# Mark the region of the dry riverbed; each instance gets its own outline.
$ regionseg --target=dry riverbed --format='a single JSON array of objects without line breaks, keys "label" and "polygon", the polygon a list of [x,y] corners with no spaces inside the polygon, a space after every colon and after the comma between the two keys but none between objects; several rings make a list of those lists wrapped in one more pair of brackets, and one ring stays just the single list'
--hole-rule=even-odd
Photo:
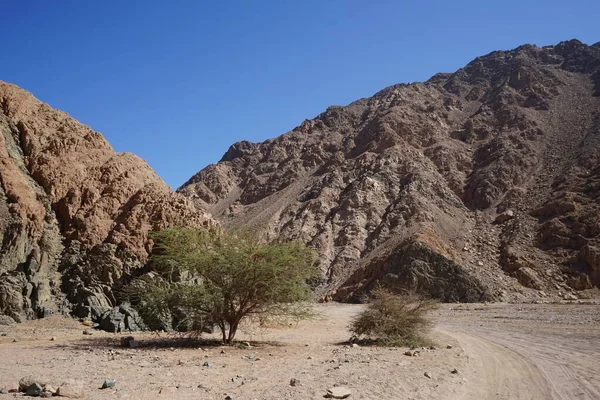
[{"label": "dry riverbed", "polygon": [[[437,343],[436,349],[420,349],[415,357],[406,355],[407,348],[391,349],[367,346],[354,347],[343,343],[349,338],[348,323],[362,306],[328,304],[319,306],[322,318],[289,327],[239,332],[238,340],[250,342],[250,347],[231,347],[207,343],[184,346],[173,338],[146,333],[134,335],[143,346],[132,350],[119,347],[120,335],[94,331],[92,336],[82,334],[86,327],[75,321],[57,317],[10,326],[0,326],[0,363],[0,387],[15,388],[22,377],[31,375],[48,380],[55,388],[68,381],[88,399],[225,399],[228,394],[234,399],[320,399],[334,386],[343,386],[351,391],[350,399],[597,399],[600,395],[600,305],[555,304],[523,305],[494,304],[484,305],[444,305],[432,314],[437,324],[431,336]],[[105,379],[116,379],[115,388],[99,389]],[[0,399],[18,397],[22,394],[0,394]]]}]

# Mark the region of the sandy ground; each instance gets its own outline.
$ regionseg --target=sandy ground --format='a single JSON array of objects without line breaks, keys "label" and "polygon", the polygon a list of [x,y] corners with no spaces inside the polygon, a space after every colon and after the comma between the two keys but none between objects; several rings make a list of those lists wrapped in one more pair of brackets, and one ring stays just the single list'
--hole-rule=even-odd
[{"label": "sandy ground", "polygon": [[[146,346],[136,349],[119,348],[119,335],[97,332],[90,336],[81,335],[85,326],[73,321],[56,317],[0,328],[7,335],[0,337],[0,386],[15,387],[22,376],[31,375],[47,378],[55,387],[68,379],[86,387],[85,398],[93,399],[224,399],[228,393],[235,399],[322,399],[328,389],[339,384],[352,390],[351,399],[600,399],[600,305],[512,305],[502,304],[480,305],[444,305],[432,315],[437,324],[430,337],[438,343],[435,350],[422,349],[417,357],[405,356],[406,348],[392,349],[362,346],[357,348],[343,344],[349,337],[347,326],[352,316],[361,310],[361,306],[330,304],[319,306],[323,318],[288,327],[240,332],[238,340],[252,343],[250,348],[228,347],[208,343],[185,346],[180,341],[147,333],[134,335]],[[118,380],[115,388],[100,390],[101,382],[110,378]],[[22,395],[0,395],[0,399],[18,397]],[[297,386],[289,385],[292,378],[297,380]],[[213,363],[210,367],[202,366],[206,361]]]}]

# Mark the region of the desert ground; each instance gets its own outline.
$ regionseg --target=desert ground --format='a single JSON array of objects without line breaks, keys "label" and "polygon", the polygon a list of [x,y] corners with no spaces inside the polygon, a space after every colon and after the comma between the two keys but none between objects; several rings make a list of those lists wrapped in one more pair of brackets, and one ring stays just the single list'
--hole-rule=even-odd
[{"label": "desert ground", "polygon": [[[76,321],[60,317],[53,317],[10,326],[0,326],[0,387],[16,388],[21,377],[29,375],[46,380],[55,388],[67,381],[87,399],[226,399],[321,399],[331,387],[342,386],[350,390],[353,399],[600,399],[600,304],[445,304],[431,314],[435,324],[430,336],[436,343],[435,348],[417,349],[417,355],[406,355],[409,349],[349,345],[348,323],[361,309],[361,305],[324,304],[318,306],[320,318],[284,327],[261,329],[248,327],[235,338],[251,345],[223,346],[211,341],[190,342],[166,334],[142,333],[133,334],[142,346],[134,349],[120,347],[121,334],[93,331],[93,335],[82,335],[87,327]],[[105,379],[116,379],[115,388],[99,389]],[[0,395],[0,399],[24,396],[12,393]]]}]

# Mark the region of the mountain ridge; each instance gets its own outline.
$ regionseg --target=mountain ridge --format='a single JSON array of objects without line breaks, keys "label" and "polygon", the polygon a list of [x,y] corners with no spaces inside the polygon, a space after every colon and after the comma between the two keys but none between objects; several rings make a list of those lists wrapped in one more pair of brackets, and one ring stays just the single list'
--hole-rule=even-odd
[{"label": "mountain ridge", "polygon": [[[592,296],[598,280],[596,216],[588,223],[583,215],[593,216],[595,188],[566,187],[567,192],[579,190],[578,207],[560,206],[564,212],[550,216],[545,210],[561,175],[581,167],[584,137],[597,138],[596,124],[600,89],[600,53],[597,48],[572,39],[552,46],[523,45],[513,50],[493,52],[475,59],[454,73],[438,73],[425,82],[394,85],[344,106],[333,106],[285,134],[259,143],[237,142],[228,149],[219,163],[207,166],[177,190],[209,210],[228,229],[249,226],[268,239],[297,239],[320,250],[322,271],[327,280],[322,297],[343,300],[355,298],[377,282],[386,281],[451,301],[520,300],[553,296]],[[470,279],[450,282],[447,272],[454,268]],[[545,218],[561,228],[562,239],[556,239]],[[421,254],[404,261],[401,254],[421,249]],[[508,211],[513,215],[501,224],[493,221]],[[452,287],[468,285],[462,294],[452,293]],[[431,252],[444,257],[444,262],[432,260]],[[584,167],[593,174],[593,160]],[[591,189],[591,198],[584,196]]]}]

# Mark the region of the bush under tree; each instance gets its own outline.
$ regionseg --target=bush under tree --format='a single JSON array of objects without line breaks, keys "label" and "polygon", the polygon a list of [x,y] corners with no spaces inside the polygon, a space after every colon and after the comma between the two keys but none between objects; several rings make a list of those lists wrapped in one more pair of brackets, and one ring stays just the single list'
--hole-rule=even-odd
[{"label": "bush under tree", "polygon": [[266,319],[277,320],[302,319],[311,317],[313,293],[308,281],[318,276],[318,271],[314,264],[314,251],[299,243],[262,243],[247,235],[237,236],[186,228],[171,228],[152,235],[155,242],[149,265],[154,272],[133,282],[124,292],[132,299],[143,318],[148,321],[159,320],[177,311],[181,317],[179,322],[198,332],[208,326],[218,325],[222,333],[223,342],[231,344],[243,319],[255,317],[262,321]]},{"label": "bush under tree", "polygon": [[382,346],[422,346],[429,345],[430,341],[425,337],[431,326],[431,322],[427,315],[428,312],[436,308],[437,304],[434,300],[424,298],[414,294],[398,295],[383,287],[377,287],[371,293],[366,309],[354,318],[349,328],[353,335],[352,340],[371,340]]}]

